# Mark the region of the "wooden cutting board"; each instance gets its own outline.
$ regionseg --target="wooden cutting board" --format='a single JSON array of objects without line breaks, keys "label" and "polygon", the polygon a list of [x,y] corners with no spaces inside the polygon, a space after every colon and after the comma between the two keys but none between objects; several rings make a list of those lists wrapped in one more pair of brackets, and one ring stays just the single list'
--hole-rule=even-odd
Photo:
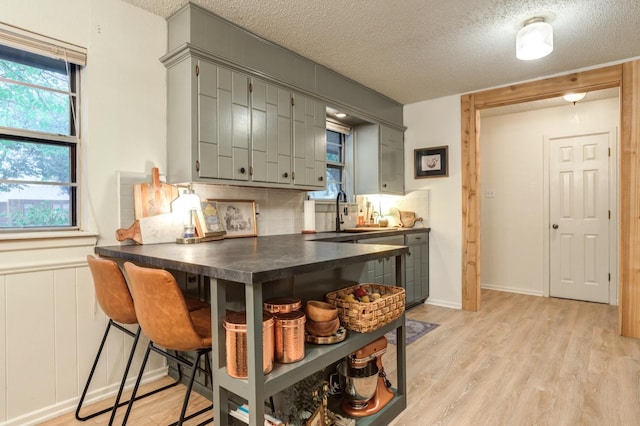
[{"label": "wooden cutting board", "polygon": [[137,219],[129,228],[116,230],[116,238],[119,242],[130,238],[138,244],[152,244],[176,242],[177,238],[181,237],[184,229],[181,215],[173,213],[167,213],[149,217]]},{"label": "wooden cutting board", "polygon": [[171,202],[179,196],[178,188],[176,186],[160,182],[159,172],[159,168],[152,168],[152,183],[145,183],[135,184],[133,189],[134,195],[134,209],[135,219],[149,217],[171,212]]}]

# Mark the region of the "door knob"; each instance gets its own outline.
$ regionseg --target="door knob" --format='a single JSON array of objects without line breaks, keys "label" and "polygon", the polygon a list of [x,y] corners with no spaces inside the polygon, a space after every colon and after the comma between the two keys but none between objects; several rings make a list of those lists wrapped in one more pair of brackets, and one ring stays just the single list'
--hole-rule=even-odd
[{"label": "door knob", "polygon": [[553,229],[557,229],[560,227],[556,224],[553,224],[552,227]]}]

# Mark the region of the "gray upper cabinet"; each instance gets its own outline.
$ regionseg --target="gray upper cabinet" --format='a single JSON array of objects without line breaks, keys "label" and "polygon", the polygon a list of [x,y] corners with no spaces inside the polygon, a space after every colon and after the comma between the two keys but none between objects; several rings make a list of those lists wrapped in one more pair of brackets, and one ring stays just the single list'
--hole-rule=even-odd
[{"label": "gray upper cabinet", "polygon": [[325,188],[326,162],[326,110],[325,106],[308,97],[300,95],[294,95],[294,103],[294,184],[321,188]]},{"label": "gray upper cabinet", "polygon": [[291,91],[266,81],[219,65],[210,61],[188,57],[182,61],[173,64],[168,68],[169,82],[168,109],[168,165],[170,182],[188,182],[192,181],[243,184],[255,186],[295,187],[301,189],[316,189],[325,187],[325,106],[312,98],[296,95]]},{"label": "gray upper cabinet", "polygon": [[251,102],[252,116],[252,129],[251,133],[252,141],[252,181],[257,182],[287,184],[291,182],[291,146],[292,140],[291,107],[291,96],[290,92],[256,78],[252,78]]},{"label": "gray upper cabinet", "polygon": [[383,125],[367,124],[356,127],[355,173],[356,179],[356,192],[360,194],[371,194],[376,193],[404,195],[404,152],[403,133],[399,130]]}]

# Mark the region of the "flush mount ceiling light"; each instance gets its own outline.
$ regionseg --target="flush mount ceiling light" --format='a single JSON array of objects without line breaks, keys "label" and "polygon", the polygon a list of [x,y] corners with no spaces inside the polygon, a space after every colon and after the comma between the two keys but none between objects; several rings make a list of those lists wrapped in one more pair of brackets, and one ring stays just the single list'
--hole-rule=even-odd
[{"label": "flush mount ceiling light", "polygon": [[336,112],[335,115],[337,118],[344,118],[348,115],[346,113],[338,112]]},{"label": "flush mount ceiling light", "polygon": [[532,60],[541,58],[550,54],[553,50],[553,27],[541,17],[535,17],[526,21],[523,27],[518,31],[516,39],[516,57],[521,60]]},{"label": "flush mount ceiling light", "polygon": [[566,94],[562,97],[568,102],[571,102],[575,105],[578,101],[582,100],[586,95],[586,93],[568,93],[570,94]]}]

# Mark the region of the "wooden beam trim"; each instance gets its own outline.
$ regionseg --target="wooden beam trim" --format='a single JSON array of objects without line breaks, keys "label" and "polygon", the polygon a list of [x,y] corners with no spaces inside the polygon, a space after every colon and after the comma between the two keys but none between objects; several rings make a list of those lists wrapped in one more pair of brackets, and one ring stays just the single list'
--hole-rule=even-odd
[{"label": "wooden beam trim", "polygon": [[622,64],[608,67],[528,82],[485,91],[474,94],[476,109],[483,109],[556,97],[578,89],[582,91],[592,91],[620,86],[622,78]]},{"label": "wooden beam trim", "polygon": [[640,184],[640,60],[623,64],[623,74],[621,92],[620,171],[620,236],[619,331],[623,336],[640,338]]}]

